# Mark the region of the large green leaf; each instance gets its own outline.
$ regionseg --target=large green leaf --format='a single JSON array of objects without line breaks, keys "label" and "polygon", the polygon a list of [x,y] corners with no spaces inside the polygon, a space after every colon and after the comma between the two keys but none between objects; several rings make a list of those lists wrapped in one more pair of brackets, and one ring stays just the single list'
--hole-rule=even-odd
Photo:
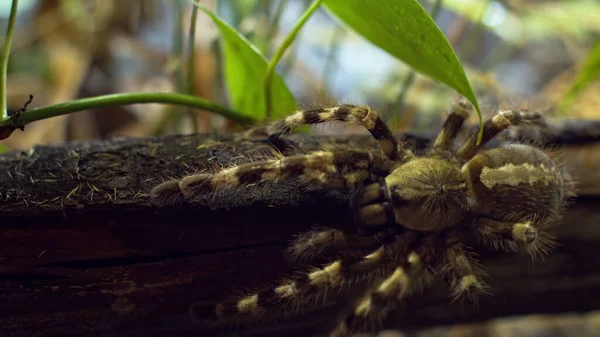
[{"label": "large green leaf", "polygon": [[598,40],[588,56],[579,72],[576,80],[574,84],[563,98],[559,105],[559,111],[564,114],[568,108],[582,91],[584,89],[591,83],[600,78],[600,40]]},{"label": "large green leaf", "polygon": [[[547,40],[553,38],[566,39],[584,39],[591,34],[600,34],[600,21],[597,14],[600,13],[600,1],[523,1],[515,2],[512,9],[502,4],[498,1],[466,0],[443,0],[444,6],[473,21],[481,21],[482,10],[486,10],[482,23],[490,30],[509,42],[520,45],[536,40]],[[486,17],[500,19],[495,22],[486,20]]]},{"label": "large green leaf", "polygon": [[376,45],[407,64],[416,71],[446,84],[459,92],[473,104],[480,114],[480,110],[476,98],[459,60],[443,33],[422,6],[416,0],[325,0],[325,6],[348,26]]},{"label": "large green leaf", "polygon": [[[224,73],[227,88],[232,107],[236,110],[248,116],[259,120],[265,118],[266,112],[264,86],[264,81],[268,63],[255,46],[215,14],[203,6],[192,1],[198,8],[206,13],[219,28],[224,57]],[[281,117],[297,109],[296,101],[280,76],[276,73],[271,86],[272,108],[272,117]]]}]

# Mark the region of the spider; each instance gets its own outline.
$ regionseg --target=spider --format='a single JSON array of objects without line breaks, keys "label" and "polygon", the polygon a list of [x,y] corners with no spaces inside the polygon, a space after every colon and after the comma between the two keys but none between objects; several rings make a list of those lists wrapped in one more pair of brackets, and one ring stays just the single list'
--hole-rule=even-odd
[{"label": "spider", "polygon": [[279,182],[285,179],[298,179],[311,188],[338,189],[350,192],[354,224],[345,230],[325,228],[302,233],[290,244],[288,251],[293,260],[307,262],[333,256],[328,262],[283,280],[276,286],[263,291],[251,292],[216,305],[216,315],[220,320],[260,322],[317,308],[327,301],[351,290],[355,299],[345,315],[330,333],[330,337],[343,337],[377,327],[381,320],[407,296],[427,284],[435,273],[441,273],[450,286],[453,299],[466,299],[476,302],[479,296],[489,291],[489,287],[483,280],[484,272],[465,241],[472,234],[494,249],[526,253],[533,258],[548,253],[555,243],[545,229],[557,222],[568,198],[572,195],[570,174],[541,149],[525,144],[507,144],[491,149],[484,149],[485,144],[510,126],[536,124],[543,118],[536,112],[501,111],[484,123],[482,140],[478,143],[476,133],[467,139],[460,148],[453,145],[472,108],[466,101],[459,101],[451,110],[440,132],[428,151],[417,155],[396,138],[375,111],[367,107],[348,105],[297,112],[265,127],[272,140],[301,125],[337,121],[360,124],[378,141],[379,149],[333,149],[244,164],[225,169],[213,174],[203,173],[161,183],[150,193],[154,204],[160,206],[176,205],[197,195],[269,181]]}]

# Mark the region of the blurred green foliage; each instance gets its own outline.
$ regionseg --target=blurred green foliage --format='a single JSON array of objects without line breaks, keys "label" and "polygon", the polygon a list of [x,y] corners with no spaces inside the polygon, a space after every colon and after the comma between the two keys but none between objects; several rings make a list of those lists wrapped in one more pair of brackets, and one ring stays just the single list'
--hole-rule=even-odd
[{"label": "blurred green foliage", "polygon": [[[259,120],[264,119],[266,115],[264,80],[268,65],[266,59],[260,54],[259,50],[242,35],[215,14],[210,11],[203,6],[195,3],[204,12],[209,15],[218,28],[222,39],[224,62],[224,74],[227,87],[232,107],[247,116]],[[296,109],[296,103],[293,96],[279,75],[275,74],[271,94],[273,98],[273,109],[275,117],[284,115]]]},{"label": "blurred green foliage", "polygon": [[598,40],[580,69],[574,84],[572,86],[559,104],[559,111],[564,114],[569,107],[581,92],[594,81],[600,78],[600,40]]}]

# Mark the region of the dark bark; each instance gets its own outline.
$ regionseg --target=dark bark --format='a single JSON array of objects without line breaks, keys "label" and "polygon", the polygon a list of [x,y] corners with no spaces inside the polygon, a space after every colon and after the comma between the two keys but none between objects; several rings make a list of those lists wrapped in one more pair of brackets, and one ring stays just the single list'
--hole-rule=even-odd
[{"label": "dark bark", "polygon": [[[303,193],[292,181],[279,185],[264,184],[255,188],[225,192],[211,197],[200,198],[178,210],[156,210],[149,205],[148,194],[152,187],[166,179],[179,177],[204,169],[211,170],[274,154],[269,145],[261,140],[232,140],[226,137],[196,135],[86,143],[75,143],[6,154],[0,157],[0,307],[0,336],[180,336],[227,335],[232,330],[204,323],[192,323],[187,310],[196,301],[201,317],[210,318],[214,304],[235,289],[267,283],[292,270],[280,254],[292,236],[317,224],[342,228],[347,221],[347,195],[340,193]],[[484,298],[477,309],[467,305],[449,304],[447,287],[440,282],[409,301],[405,310],[389,322],[389,326],[418,327],[529,313],[551,313],[600,309],[600,212],[595,195],[599,195],[598,155],[590,155],[598,146],[598,136],[588,131],[584,140],[562,130],[549,137],[549,143],[565,144],[566,161],[576,172],[586,196],[571,204],[562,225],[556,228],[561,246],[547,258],[534,264],[523,258],[480,250],[495,296]],[[335,314],[328,313],[284,322],[276,326],[248,330],[238,327],[236,335],[280,336],[285,331],[296,336],[308,336],[334,321]],[[309,151],[331,142],[345,143],[347,139],[294,136],[288,142],[298,151]],[[418,148],[426,146],[427,138],[404,135],[405,139]],[[367,137],[351,137],[348,141],[363,144],[372,144]]]}]

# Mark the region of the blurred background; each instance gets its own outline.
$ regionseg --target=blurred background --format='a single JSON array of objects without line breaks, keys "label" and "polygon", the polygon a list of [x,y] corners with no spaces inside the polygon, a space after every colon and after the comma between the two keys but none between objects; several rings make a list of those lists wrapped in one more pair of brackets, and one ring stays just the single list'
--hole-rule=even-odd
[{"label": "blurred background", "polygon": [[[35,98],[30,107],[39,107],[80,98],[112,93],[145,91],[184,92],[181,78],[186,76],[187,40],[189,35],[192,5],[184,0],[21,0],[8,73],[8,109],[19,109],[31,93]],[[591,51],[600,39],[600,0],[421,0],[422,4],[433,16],[460,58],[485,113],[489,115],[499,108],[535,109],[562,118],[598,118],[600,102],[600,80],[591,81],[577,91],[576,98],[559,113],[556,108],[568,95]],[[380,110],[396,131],[410,130],[420,132],[439,127],[447,110],[457,96],[453,90],[412,72],[408,67],[342,25],[322,8],[313,15],[283,58],[277,68],[303,109],[342,103],[366,104]],[[18,131],[0,144],[5,148],[26,148],[34,145],[124,136],[138,137],[171,133],[208,132],[229,132],[237,129],[233,123],[213,113],[193,109],[194,119],[190,118],[187,108],[150,104],[97,109],[40,121],[27,125],[25,132]],[[269,59],[282,40],[312,1],[302,0],[199,0],[250,40]],[[198,12],[194,45],[195,54],[194,94],[226,106],[228,102],[223,81],[218,31],[204,13]],[[0,2],[0,26],[4,34],[12,1],[4,0]],[[328,133],[338,129],[319,127],[316,132]]]}]

